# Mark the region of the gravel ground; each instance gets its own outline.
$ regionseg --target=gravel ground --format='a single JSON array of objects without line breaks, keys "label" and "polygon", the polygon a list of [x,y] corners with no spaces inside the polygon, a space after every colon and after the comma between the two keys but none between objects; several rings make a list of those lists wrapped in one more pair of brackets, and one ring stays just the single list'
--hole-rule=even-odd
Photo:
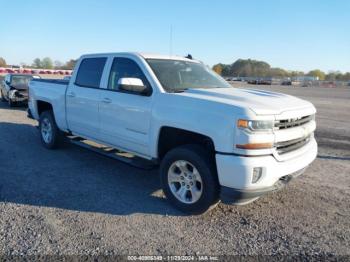
[{"label": "gravel ground", "polygon": [[304,175],[293,181],[282,191],[270,194],[249,205],[237,207],[219,204],[217,208],[202,216],[187,216],[171,208],[163,197],[160,189],[157,170],[147,171],[137,169],[70,144],[59,150],[49,151],[41,147],[35,121],[27,119],[23,108],[9,109],[5,103],[0,104],[0,254],[68,254],[132,254],[149,255],[165,254],[258,255],[333,256],[350,255],[350,89],[308,88],[253,86],[257,88],[279,91],[295,95],[312,101],[318,109],[318,122],[317,139],[320,145],[318,157]]}]

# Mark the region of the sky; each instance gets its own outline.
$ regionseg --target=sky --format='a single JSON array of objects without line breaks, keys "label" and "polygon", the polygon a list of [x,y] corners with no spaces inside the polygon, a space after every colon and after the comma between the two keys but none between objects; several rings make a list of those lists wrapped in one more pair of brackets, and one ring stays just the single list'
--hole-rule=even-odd
[{"label": "sky", "polygon": [[[218,1],[202,0],[130,0],[126,1],[110,0],[0,0],[0,57],[4,57],[8,64],[32,63],[35,58],[50,57],[54,60],[66,61],[86,53],[131,51],[183,55],[190,54],[209,65],[213,65],[220,62],[230,64],[240,58],[245,59],[249,58],[266,61],[272,66],[292,70],[308,71],[316,68],[327,72],[331,70],[350,71],[350,0],[222,0]],[[172,30],[172,42],[170,35]]]}]

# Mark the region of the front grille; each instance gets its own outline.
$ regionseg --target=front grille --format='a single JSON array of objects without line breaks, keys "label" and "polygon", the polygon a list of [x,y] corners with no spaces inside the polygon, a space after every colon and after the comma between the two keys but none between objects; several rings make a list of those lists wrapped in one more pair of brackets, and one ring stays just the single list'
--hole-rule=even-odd
[{"label": "front grille", "polygon": [[28,91],[26,90],[19,90],[16,92],[16,96],[19,97],[28,97]]},{"label": "front grille", "polygon": [[274,125],[274,129],[277,130],[285,129],[299,126],[303,125],[313,120],[314,119],[314,115],[310,115],[308,116],[304,116],[304,117],[288,119],[280,120],[275,121]]},{"label": "front grille", "polygon": [[284,154],[298,149],[304,146],[310,142],[312,135],[309,135],[309,136],[302,138],[292,140],[283,142],[278,142],[280,143],[275,144],[278,154]]}]

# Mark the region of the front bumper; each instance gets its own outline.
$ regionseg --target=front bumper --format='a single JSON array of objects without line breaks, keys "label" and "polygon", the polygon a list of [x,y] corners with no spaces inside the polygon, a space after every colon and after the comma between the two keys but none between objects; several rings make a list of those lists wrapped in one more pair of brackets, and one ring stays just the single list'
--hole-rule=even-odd
[{"label": "front bumper", "polygon": [[23,91],[21,92],[17,90],[11,90],[9,95],[9,99],[13,102],[27,102],[28,100],[28,92],[23,92]]},{"label": "front bumper", "polygon": [[257,189],[251,189],[253,190],[245,189],[236,189],[223,186],[221,187],[220,196],[221,201],[226,204],[234,204],[238,205],[247,203],[260,197],[268,193],[278,191],[285,187],[291,180],[304,173],[307,168],[303,168],[303,169],[298,171],[294,173],[280,178],[273,186]]},{"label": "front bumper", "polygon": [[[249,157],[216,153],[216,159],[219,182],[221,186],[221,191],[222,199],[226,202],[235,202],[238,200],[245,200],[257,198],[269,192],[279,190],[294,177],[302,174],[305,169],[317,156],[317,143],[313,138],[306,146],[299,150],[299,154],[294,153],[292,158],[284,161],[278,161],[273,155],[265,156],[259,156]],[[262,177],[255,183],[252,182],[253,170],[256,166],[262,168]]]}]

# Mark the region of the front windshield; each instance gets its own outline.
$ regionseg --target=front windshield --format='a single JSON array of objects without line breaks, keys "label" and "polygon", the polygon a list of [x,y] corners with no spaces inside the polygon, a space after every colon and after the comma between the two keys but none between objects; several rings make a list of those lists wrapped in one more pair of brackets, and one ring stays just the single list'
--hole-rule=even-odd
[{"label": "front windshield", "polygon": [[200,63],[175,60],[153,59],[146,59],[152,69],[165,90],[168,92],[181,92],[185,90],[190,88],[194,89],[199,88],[226,88],[231,87],[226,81],[210,69],[204,65]]},{"label": "front windshield", "polygon": [[18,88],[24,88],[28,86],[30,81],[32,80],[32,76],[30,75],[13,75],[11,78],[11,86]]}]

